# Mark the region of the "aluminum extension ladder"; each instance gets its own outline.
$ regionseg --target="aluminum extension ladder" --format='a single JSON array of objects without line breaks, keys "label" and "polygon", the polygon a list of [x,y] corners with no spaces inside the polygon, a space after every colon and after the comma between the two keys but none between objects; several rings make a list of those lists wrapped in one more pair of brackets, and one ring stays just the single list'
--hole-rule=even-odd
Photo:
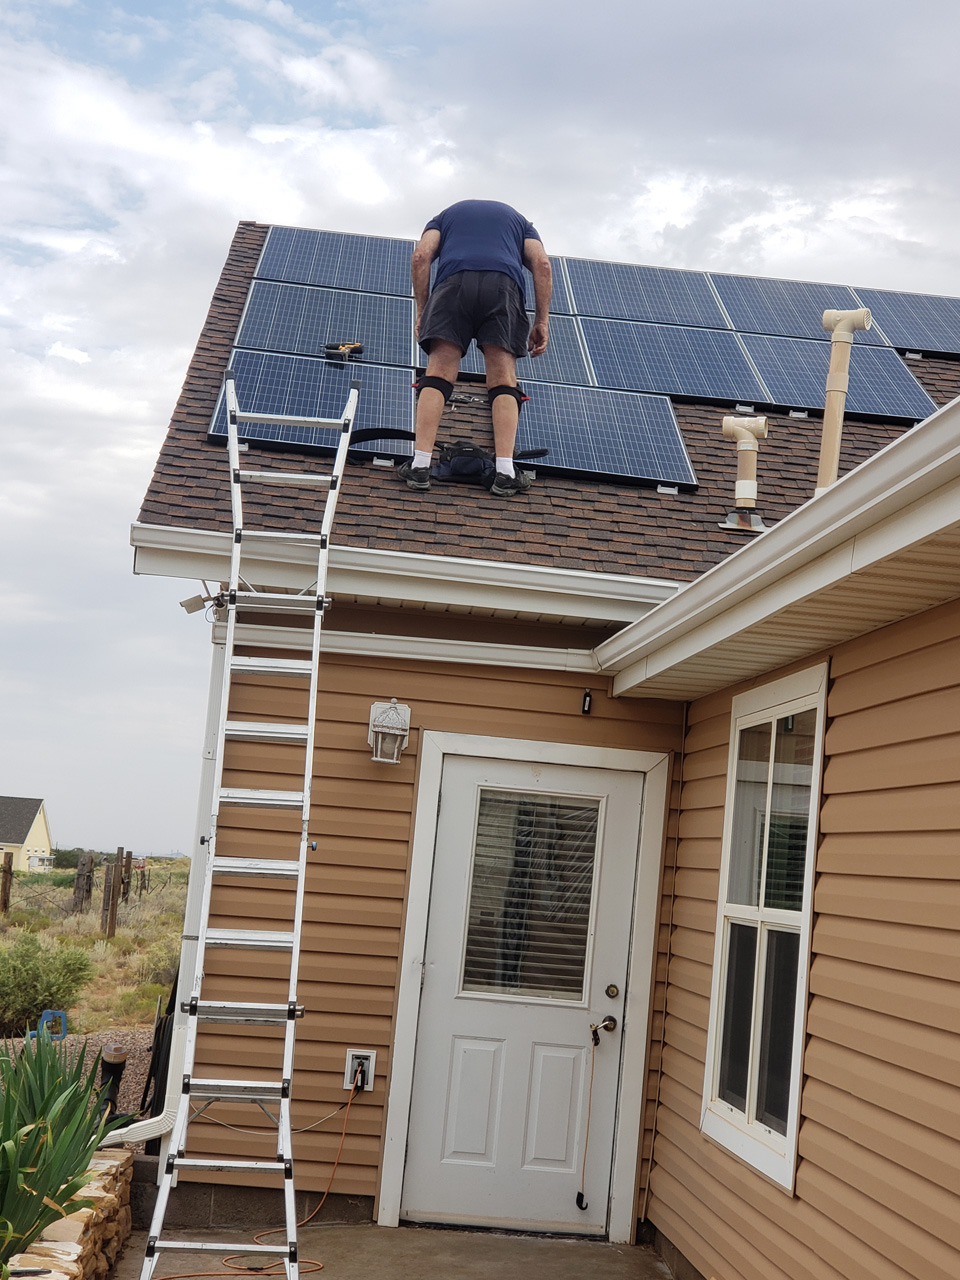
[{"label": "aluminum extension ladder", "polygon": [[[292,1157],[291,1098],[296,1020],[304,1013],[296,998],[307,857],[321,631],[325,608],[330,534],[350,441],[383,434],[371,429],[351,435],[359,398],[359,382],[353,382],[342,416],[338,420],[240,412],[232,370],[227,370],[224,381],[233,532],[228,588],[225,657],[215,762],[213,809],[205,851],[199,931],[196,940],[196,965],[180,988],[181,1011],[187,1014],[182,1094],[171,1133],[140,1280],[150,1280],[162,1250],[237,1251],[237,1245],[168,1239],[161,1235],[170,1193],[179,1170],[259,1172],[282,1178],[286,1240],[276,1245],[243,1245],[242,1253],[272,1255],[276,1266],[282,1259],[286,1280],[298,1280],[297,1233]],[[252,590],[242,571],[244,528],[241,489],[244,484],[316,486],[327,490],[319,534],[256,531],[258,536],[316,545],[317,562],[315,586],[297,595]],[[282,1058],[275,1080],[209,1079],[193,1075],[199,1025],[207,1022],[283,1027]],[[338,428],[341,432],[331,474],[242,470],[237,426],[245,421],[294,426]],[[277,1128],[277,1155],[273,1161],[184,1157],[189,1124],[214,1103],[221,1100],[257,1104]],[[287,1002],[274,1004],[238,1002],[204,999],[204,955],[212,947],[283,952],[290,956]],[[216,853],[219,813],[224,806],[247,806],[257,809],[296,809],[302,813],[298,860],[221,857]],[[220,876],[285,881],[294,898],[291,929],[282,932],[257,929],[255,919],[244,929],[213,929],[208,926],[213,883]],[[222,787],[225,744],[231,741],[303,745],[303,783],[301,792],[232,789]],[[248,723],[228,719],[229,695],[234,674],[279,675],[310,681],[306,717],[304,723]],[[309,661],[235,656],[238,608],[267,612],[313,614],[313,635]]]}]

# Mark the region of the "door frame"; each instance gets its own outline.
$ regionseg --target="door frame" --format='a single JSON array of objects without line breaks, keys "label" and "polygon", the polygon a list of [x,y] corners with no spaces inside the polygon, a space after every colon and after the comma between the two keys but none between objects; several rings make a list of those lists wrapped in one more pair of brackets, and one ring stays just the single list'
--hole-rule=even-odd
[{"label": "door frame", "polygon": [[[645,775],[641,812],[638,861],[630,945],[621,1061],[636,1062],[641,1069],[621,1072],[613,1148],[608,1237],[612,1243],[632,1243],[635,1235],[639,1151],[646,1073],[661,860],[669,787],[670,753],[423,731],[411,854],[377,1214],[378,1225],[398,1227],[412,1095],[414,1066],[443,765],[445,756],[462,756],[624,771]],[[635,967],[644,964],[652,967],[647,980],[633,981]]]}]

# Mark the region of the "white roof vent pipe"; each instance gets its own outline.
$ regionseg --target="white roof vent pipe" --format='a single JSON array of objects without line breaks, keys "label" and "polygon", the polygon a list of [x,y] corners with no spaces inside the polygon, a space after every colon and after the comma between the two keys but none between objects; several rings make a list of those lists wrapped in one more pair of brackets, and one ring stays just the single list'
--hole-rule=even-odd
[{"label": "white roof vent pipe", "polygon": [[729,415],[722,419],[723,437],[737,441],[738,470],[735,492],[735,508],[718,527],[751,533],[759,533],[767,528],[756,509],[757,495],[757,467],[758,439],[767,437],[768,429],[766,416],[748,417]]},{"label": "white roof vent pipe", "polygon": [[844,411],[849,381],[850,354],[854,331],[870,329],[872,320],[869,308],[845,311],[825,310],[822,319],[823,329],[831,333],[831,355],[827,382],[823,426],[817,482],[814,496],[818,496],[835,483],[838,473]]}]

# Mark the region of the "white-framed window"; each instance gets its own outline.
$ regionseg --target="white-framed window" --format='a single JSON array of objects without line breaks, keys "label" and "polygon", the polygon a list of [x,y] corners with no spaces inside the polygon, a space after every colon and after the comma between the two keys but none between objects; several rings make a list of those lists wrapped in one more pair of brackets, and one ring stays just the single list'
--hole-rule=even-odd
[{"label": "white-framed window", "polygon": [[779,1185],[792,1192],[795,1174],[814,873],[827,669],[824,664],[751,690],[733,699],[717,923],[701,1131]]}]

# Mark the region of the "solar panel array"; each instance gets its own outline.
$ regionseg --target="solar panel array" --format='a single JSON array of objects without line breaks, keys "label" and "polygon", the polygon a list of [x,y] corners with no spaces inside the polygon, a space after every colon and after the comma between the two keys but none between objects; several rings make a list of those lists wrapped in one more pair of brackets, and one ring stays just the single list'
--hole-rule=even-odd
[{"label": "solar panel array", "polygon": [[[554,258],[549,348],[543,357],[518,361],[518,375],[532,396],[522,415],[518,447],[550,447],[542,466],[646,482],[696,484],[668,397],[812,410],[822,409],[830,343],[820,324],[823,310],[871,307],[875,327],[854,337],[848,411],[917,421],[936,407],[895,350],[960,353],[960,299],[567,258]],[[413,428],[414,402],[410,384],[427,359],[415,342],[409,264],[414,241],[280,227],[270,228],[236,339],[234,362],[242,407],[272,413],[335,416],[342,410],[351,378],[361,378],[360,425]],[[331,447],[334,436],[309,429],[286,430],[264,424],[244,429],[247,436],[307,447]],[[324,358],[327,343],[362,341],[364,354],[345,368]],[[461,364],[464,373],[483,374],[483,358],[472,343]],[[394,457],[410,451],[401,441],[381,446]],[[210,432],[223,434],[223,408],[219,405]],[[534,292],[528,272],[525,303],[532,314]]]}]

